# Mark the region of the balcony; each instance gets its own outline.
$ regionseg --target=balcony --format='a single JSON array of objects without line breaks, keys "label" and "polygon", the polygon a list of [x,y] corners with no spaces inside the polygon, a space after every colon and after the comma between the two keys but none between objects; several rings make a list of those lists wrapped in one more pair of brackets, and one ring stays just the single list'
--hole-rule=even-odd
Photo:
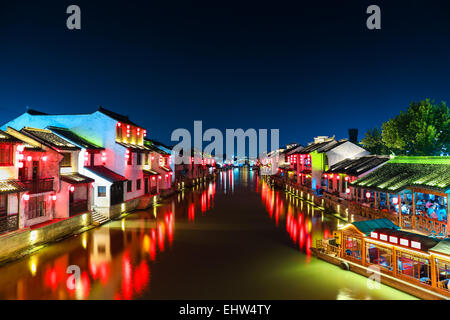
[{"label": "balcony", "polygon": [[30,194],[33,194],[46,192],[53,191],[53,184],[54,178],[47,178],[43,179],[39,179],[31,180],[21,181],[27,188],[28,189]]},{"label": "balcony", "polygon": [[0,234],[16,230],[18,229],[18,214],[11,214],[9,215],[8,215],[0,217]]},{"label": "balcony", "polygon": [[71,216],[88,211],[88,201],[86,200],[75,200],[74,202],[69,205],[69,215]]}]

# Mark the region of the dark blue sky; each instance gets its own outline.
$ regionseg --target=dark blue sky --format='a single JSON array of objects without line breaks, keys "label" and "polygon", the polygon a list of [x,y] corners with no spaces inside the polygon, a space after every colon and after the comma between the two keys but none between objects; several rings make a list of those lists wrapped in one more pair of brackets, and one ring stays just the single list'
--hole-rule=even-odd
[{"label": "dark blue sky", "polygon": [[[334,135],[345,138],[349,127],[358,127],[360,139],[368,128],[377,126],[407,107],[411,101],[428,97],[438,100],[450,101],[450,11],[445,1],[308,1],[304,4],[300,1],[177,1],[152,1],[5,1],[0,4],[0,105],[2,124],[22,113],[26,106],[50,113],[91,112],[101,105],[114,111],[128,115],[136,122],[148,128],[149,136],[169,143],[172,130],[181,127],[193,130],[193,120],[203,120],[204,128],[279,128],[281,143],[295,142],[306,143],[316,135]],[[79,4],[82,12],[82,31],[66,30],[66,7],[71,4]],[[382,30],[366,30],[366,7],[371,4],[379,4],[382,15]]]}]

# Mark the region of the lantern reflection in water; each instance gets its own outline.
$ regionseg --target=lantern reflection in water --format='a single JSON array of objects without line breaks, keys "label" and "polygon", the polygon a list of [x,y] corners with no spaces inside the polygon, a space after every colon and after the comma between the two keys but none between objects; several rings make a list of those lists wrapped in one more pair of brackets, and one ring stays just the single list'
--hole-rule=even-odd
[{"label": "lantern reflection in water", "polygon": [[276,226],[279,226],[280,221],[285,220],[285,226],[287,233],[293,244],[298,245],[299,250],[305,253],[309,259],[311,252],[311,247],[314,239],[319,239],[323,237],[323,234],[330,234],[330,230],[333,230],[334,226],[329,224],[335,224],[334,220],[322,222],[323,216],[323,212],[319,209],[297,197],[287,193],[285,198],[281,197],[278,191],[273,190],[264,180],[261,184],[261,199],[270,218],[274,220]]}]

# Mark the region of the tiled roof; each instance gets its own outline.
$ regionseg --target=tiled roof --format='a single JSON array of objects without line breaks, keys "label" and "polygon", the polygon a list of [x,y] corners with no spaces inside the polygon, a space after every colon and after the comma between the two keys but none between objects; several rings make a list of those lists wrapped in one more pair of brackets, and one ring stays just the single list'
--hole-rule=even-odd
[{"label": "tiled roof", "polygon": [[327,152],[335,148],[348,141],[347,139],[341,139],[343,140],[335,141],[333,142],[320,147],[317,150],[317,152],[322,153]]},{"label": "tiled roof", "polygon": [[167,149],[172,149],[172,147],[166,145],[156,140],[152,139],[146,137],[145,140],[146,141],[147,141],[151,144],[156,146],[157,147],[161,146]]},{"label": "tiled roof", "polygon": [[4,131],[0,130],[0,143],[3,142],[20,142],[22,141],[9,134]]},{"label": "tiled roof", "polygon": [[118,144],[123,146],[124,147],[129,149],[133,152],[139,152],[150,151],[150,148],[147,147],[143,145],[138,145],[121,142],[115,142]]},{"label": "tiled roof", "polygon": [[55,134],[51,131],[46,129],[39,129],[26,127],[19,131],[25,134],[48,146],[55,148],[59,150],[79,150],[80,148],[71,143]]},{"label": "tiled roof", "polygon": [[363,233],[367,235],[374,230],[383,228],[384,229],[392,229],[396,230],[400,228],[397,226],[387,218],[382,218],[380,219],[369,220],[357,221],[352,223],[355,227]]},{"label": "tiled roof", "polygon": [[303,146],[299,145],[286,149],[284,152],[281,153],[284,153],[289,156],[289,155],[294,154],[296,154],[300,152],[301,150],[302,152]]},{"label": "tiled roof", "polygon": [[386,162],[391,158],[387,156],[369,155],[361,157],[352,159],[346,159],[341,161],[330,167],[326,173],[339,173],[346,174],[352,176],[358,176],[377,167]]},{"label": "tiled roof", "polygon": [[100,106],[98,110],[100,112],[108,116],[113,119],[118,121],[122,123],[129,124],[137,127],[144,128],[140,126],[131,121],[128,116],[123,115],[116,113],[101,106]]},{"label": "tiled roof", "polygon": [[163,150],[158,147],[158,146],[150,144],[145,144],[148,149],[150,149],[150,150],[163,155],[170,155],[170,154]]},{"label": "tiled roof", "polygon": [[107,168],[103,166],[87,166],[86,169],[109,181],[112,182],[126,181],[128,180],[124,177]]},{"label": "tiled roof", "polygon": [[90,142],[66,128],[63,128],[51,126],[47,128],[59,136],[63,136],[66,139],[77,145],[86,149],[95,150],[103,150],[105,149],[101,147]]},{"label": "tiled roof", "polygon": [[69,174],[61,174],[61,180],[73,184],[81,184],[88,183],[96,181],[95,180],[86,176],[82,175],[78,173],[71,173]]},{"label": "tiled roof", "polygon": [[320,142],[316,143],[312,143],[308,145],[301,149],[298,153],[303,154],[308,154],[314,151],[324,147],[330,144],[333,144],[338,142],[335,140],[330,140],[332,141]]},{"label": "tiled roof", "polygon": [[359,187],[382,191],[387,191],[393,193],[397,193],[407,188],[414,187],[419,187],[444,192],[450,189],[450,157],[397,157],[388,161],[384,165],[365,176],[352,183],[354,185]]},{"label": "tiled roof", "polygon": [[20,182],[16,180],[0,180],[0,194],[10,193],[14,193],[26,191],[28,190],[26,186]]}]

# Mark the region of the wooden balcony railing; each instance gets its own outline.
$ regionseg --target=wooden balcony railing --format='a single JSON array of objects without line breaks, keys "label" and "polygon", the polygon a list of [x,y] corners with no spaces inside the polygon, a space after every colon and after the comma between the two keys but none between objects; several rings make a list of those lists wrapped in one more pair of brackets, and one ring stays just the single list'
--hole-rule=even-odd
[{"label": "wooden balcony railing", "polygon": [[16,230],[18,229],[18,214],[11,214],[9,215],[8,215],[0,217],[0,234]]},{"label": "wooden balcony railing", "polygon": [[32,194],[46,192],[53,191],[53,184],[54,178],[46,178],[44,179],[38,179],[32,180],[20,181],[29,189],[29,193]]}]

